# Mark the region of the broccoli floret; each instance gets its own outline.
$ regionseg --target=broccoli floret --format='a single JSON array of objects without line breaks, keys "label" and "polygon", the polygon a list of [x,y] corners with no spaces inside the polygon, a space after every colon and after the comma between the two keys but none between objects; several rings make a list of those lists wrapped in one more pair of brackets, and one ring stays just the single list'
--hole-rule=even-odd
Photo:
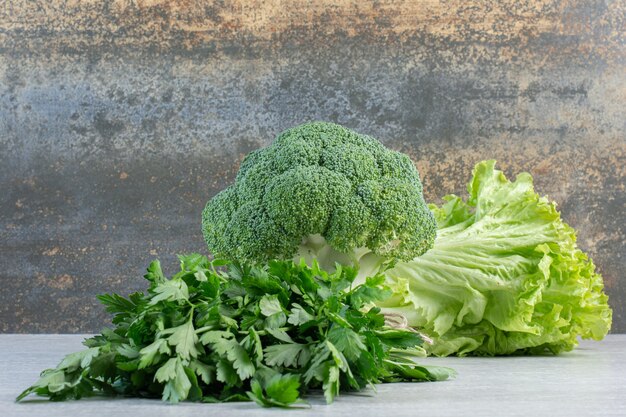
[{"label": "broccoli floret", "polygon": [[377,258],[410,260],[432,247],[436,232],[436,221],[424,201],[418,172],[408,156],[388,149],[375,139],[332,123],[312,122],[283,131],[270,146],[251,152],[242,163],[234,184],[222,191],[207,203],[202,216],[203,234],[210,251],[216,255],[249,262],[264,262],[270,259],[315,258],[328,265],[358,261],[370,253]]}]

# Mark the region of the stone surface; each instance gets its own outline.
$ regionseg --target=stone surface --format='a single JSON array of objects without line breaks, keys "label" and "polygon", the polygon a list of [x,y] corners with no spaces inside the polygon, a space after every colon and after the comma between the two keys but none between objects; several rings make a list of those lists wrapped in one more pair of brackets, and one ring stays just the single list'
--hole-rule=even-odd
[{"label": "stone surface", "polygon": [[171,270],[177,252],[205,251],[199,228],[201,211],[206,200],[232,181],[239,163],[248,151],[267,144],[282,129],[310,120],[331,120],[379,138],[388,146],[409,153],[423,175],[426,198],[436,202],[443,194],[463,192],[475,162],[494,157],[510,176],[525,170],[535,175],[537,190],[558,202],[566,220],[579,230],[579,245],[590,253],[605,279],[614,313],[614,332],[626,332],[626,228],[626,86],[625,1],[552,0],[375,2],[350,0],[312,2],[248,1],[244,2],[144,1],[8,1],[0,9],[0,281],[0,332],[96,332],[109,318],[93,297],[100,292],[131,292],[142,288],[141,275],[151,259],[158,256]]},{"label": "stone surface", "polygon": [[[624,416],[626,412],[626,335],[611,335],[603,342],[583,342],[580,348],[560,356],[479,358],[421,358],[420,363],[447,366],[457,369],[458,375],[455,380],[433,383],[378,384],[376,390],[339,396],[332,405],[325,405],[323,396],[317,393],[307,398],[312,408],[297,411],[297,416],[388,416],[399,417],[421,415],[433,417],[475,415],[487,417],[532,416],[568,417],[587,416]],[[211,404],[183,403],[172,406],[157,400],[118,398],[96,398],[60,403],[55,403],[33,396],[23,403],[17,404],[13,402],[17,395],[36,380],[41,369],[55,366],[64,355],[80,349],[81,335],[0,335],[0,415],[13,417],[43,415],[50,417],[74,415],[101,415],[138,417],[160,415],[184,416],[213,415],[244,416],[248,417],[277,415],[277,409],[263,409],[252,403]]]}]

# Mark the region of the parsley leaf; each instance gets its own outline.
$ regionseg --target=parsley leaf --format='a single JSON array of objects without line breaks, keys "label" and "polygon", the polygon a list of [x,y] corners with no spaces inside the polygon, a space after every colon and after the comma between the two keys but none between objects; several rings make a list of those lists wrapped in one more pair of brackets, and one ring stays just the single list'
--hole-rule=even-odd
[{"label": "parsley leaf", "polygon": [[158,284],[154,289],[154,291],[157,295],[153,296],[150,302],[151,306],[163,301],[185,301],[189,298],[188,288],[184,281],[180,280],[169,280]]},{"label": "parsley leaf", "polygon": [[268,366],[274,366],[293,367],[297,365],[302,366],[307,363],[310,358],[311,354],[309,346],[297,343],[288,343],[286,344],[282,344],[272,345],[265,348],[265,361]]},{"label": "parsley leaf", "polygon": [[273,377],[269,380],[265,389],[268,397],[276,403],[287,405],[294,403],[298,400],[300,383],[298,375],[288,374],[283,375],[279,374]]},{"label": "parsley leaf", "polygon": [[171,335],[168,339],[169,345],[176,347],[176,352],[182,359],[189,360],[191,356],[194,358],[198,356],[199,352],[196,346],[199,340],[191,320],[183,324],[171,329],[167,329],[167,333],[171,332]]},{"label": "parsley leaf", "polygon": [[138,367],[139,369],[143,369],[152,364],[159,361],[160,354],[170,355],[170,349],[165,339],[156,339],[153,343],[143,348],[139,351],[140,361]]},{"label": "parsley leaf", "polygon": [[275,314],[283,312],[281,304],[276,295],[265,295],[259,300],[259,305],[261,312],[264,316],[269,317]]},{"label": "parsley leaf", "polygon": [[187,398],[187,395],[191,387],[191,383],[184,369],[180,358],[171,358],[162,367],[158,369],[155,375],[155,379],[160,382],[166,382],[162,397],[164,401],[168,401],[172,403],[176,403]]},{"label": "parsley leaf", "polygon": [[290,312],[287,322],[295,326],[303,324],[313,320],[315,317],[310,314],[300,305],[296,303],[292,303],[293,307]]},{"label": "parsley leaf", "polygon": [[333,326],[328,333],[328,340],[332,342],[337,349],[342,352],[348,359],[356,361],[363,351],[367,350],[367,348],[363,341],[363,336],[361,336],[351,329],[338,326]]}]

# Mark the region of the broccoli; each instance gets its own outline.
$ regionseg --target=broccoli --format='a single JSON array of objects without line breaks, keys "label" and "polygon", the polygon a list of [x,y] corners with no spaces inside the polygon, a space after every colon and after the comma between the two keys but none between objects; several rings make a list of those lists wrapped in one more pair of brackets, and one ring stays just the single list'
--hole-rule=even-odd
[{"label": "broccoli", "polygon": [[250,152],[242,162],[235,183],[219,193],[207,203],[202,215],[203,234],[209,249],[215,255],[248,262],[265,262],[271,259],[304,258],[308,260],[316,259],[322,266],[333,267],[337,261],[342,264],[366,262],[368,254],[376,264],[382,260],[410,260],[432,248],[436,233],[436,223],[422,196],[422,186],[417,170],[407,155],[388,149],[375,139],[332,123],[311,122],[281,132],[270,146]]}]

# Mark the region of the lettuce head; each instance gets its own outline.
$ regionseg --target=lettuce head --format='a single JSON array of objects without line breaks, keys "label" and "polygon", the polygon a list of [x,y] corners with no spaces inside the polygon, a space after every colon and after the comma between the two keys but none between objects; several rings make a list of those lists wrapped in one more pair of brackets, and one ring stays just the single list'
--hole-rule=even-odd
[{"label": "lettuce head", "polygon": [[588,256],[577,247],[575,230],[563,222],[555,204],[534,192],[532,176],[524,172],[510,182],[501,171],[495,169],[495,161],[485,161],[476,165],[468,188],[469,196],[466,201],[455,195],[445,196],[443,206],[430,206],[437,220],[438,232],[434,247],[423,255],[408,262],[400,262],[385,272],[394,291],[394,296],[381,306],[387,313],[402,313],[410,324],[434,339],[428,350],[435,355],[489,355],[557,353],[575,348],[578,337],[601,340],[610,329],[612,312],[607,303],[608,296],[603,292],[603,281]]}]

